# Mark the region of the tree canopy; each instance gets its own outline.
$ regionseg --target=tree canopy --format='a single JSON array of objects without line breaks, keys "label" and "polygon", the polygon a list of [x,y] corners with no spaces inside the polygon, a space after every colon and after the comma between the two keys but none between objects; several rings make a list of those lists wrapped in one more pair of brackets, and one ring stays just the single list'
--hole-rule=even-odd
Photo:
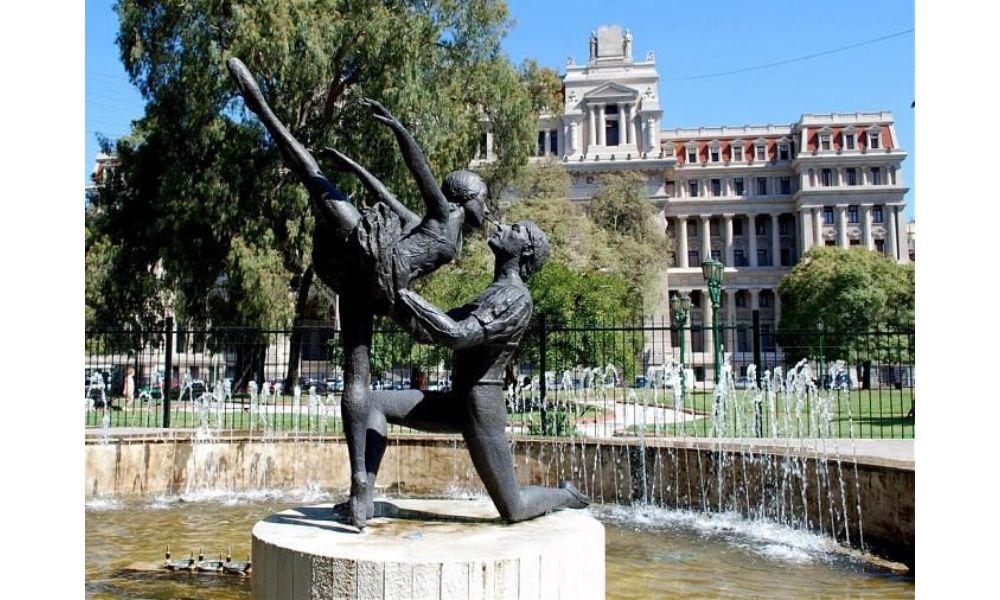
[{"label": "tree canopy", "polygon": [[[291,0],[275,3],[246,0],[173,0],[151,4],[138,0],[121,0],[116,7],[121,25],[117,41],[127,73],[146,101],[145,114],[133,124],[133,134],[104,147],[120,161],[116,176],[100,189],[87,218],[88,326],[155,322],[160,304],[150,301],[167,291],[179,318],[225,325],[273,327],[290,325],[296,307],[317,304],[294,301],[312,281],[309,263],[313,222],[304,189],[287,170],[265,131],[243,107],[224,65],[230,56],[240,57],[257,77],[272,109],[323,164],[322,147],[333,145],[367,167],[409,205],[418,205],[418,196],[391,134],[354,101],[365,95],[381,101],[409,127],[422,146],[437,177],[467,166],[475,152],[485,116],[492,122],[497,159],[487,175],[496,188],[512,177],[525,161],[534,130],[530,98],[518,70],[498,50],[510,22],[505,4],[498,0],[377,3],[346,0]],[[353,179],[328,172],[347,191],[363,198],[362,188]]]},{"label": "tree canopy", "polygon": [[[856,363],[886,360],[901,362],[912,360],[912,346],[904,340],[905,356],[900,354],[900,340],[893,338],[892,333],[908,334],[914,327],[915,280],[913,264],[901,264],[878,253],[859,248],[814,247],[782,280],[778,289],[782,308],[777,338],[788,357],[794,360],[805,356],[816,357],[822,351],[827,359],[841,359]],[[823,333],[823,349],[819,347],[820,341],[819,328]],[[884,332],[873,336],[874,331]]]}]

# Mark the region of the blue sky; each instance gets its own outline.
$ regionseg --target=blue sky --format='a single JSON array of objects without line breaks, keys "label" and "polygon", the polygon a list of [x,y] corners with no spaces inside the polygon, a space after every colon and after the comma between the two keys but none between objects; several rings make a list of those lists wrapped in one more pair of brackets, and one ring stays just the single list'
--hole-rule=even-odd
[{"label": "blue sky", "polygon": [[[587,60],[588,33],[602,24],[619,24],[632,30],[637,59],[654,50],[661,81],[662,128],[795,122],[804,113],[892,110],[898,135],[909,157],[904,164],[904,180],[911,190],[907,195],[907,217],[913,218],[914,112],[914,34],[910,32],[884,40],[773,67],[714,77],[704,76],[786,61],[859,44],[914,28],[914,6],[910,0],[830,0],[806,2],[787,0],[704,2],[644,1],[614,2],[585,0],[561,1],[508,0],[516,24],[502,46],[516,63],[530,57],[561,71],[569,54],[579,62]],[[128,131],[130,120],[142,115],[142,99],[127,80],[116,47],[117,20],[112,11],[113,0],[87,0],[86,11],[85,136],[84,178],[89,178],[97,148],[96,132],[114,137]]]}]

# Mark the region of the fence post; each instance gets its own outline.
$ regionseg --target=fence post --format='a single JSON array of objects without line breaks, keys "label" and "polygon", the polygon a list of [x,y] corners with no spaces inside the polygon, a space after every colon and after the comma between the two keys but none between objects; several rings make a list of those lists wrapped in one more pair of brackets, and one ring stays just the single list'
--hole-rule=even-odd
[{"label": "fence post", "polygon": [[170,428],[170,396],[172,372],[173,332],[174,321],[172,317],[167,317],[165,321],[165,335],[166,351],[162,394],[163,418],[163,428]]},{"label": "fence post", "polygon": [[[753,362],[756,367],[755,372],[756,385],[759,390],[760,387],[763,368],[762,362],[761,341],[761,332],[760,315],[759,310],[755,309],[752,312],[752,333],[753,355]],[[756,394],[758,400],[754,402],[755,424],[755,433],[757,437],[761,437],[763,429],[761,406],[760,408],[759,394]]]},{"label": "fence post", "polygon": [[546,315],[542,313],[539,320],[539,345],[541,378],[540,393],[541,406],[540,410],[541,430],[542,435],[545,435],[548,430],[547,425],[547,412],[546,407],[547,385],[546,371],[547,367],[547,361],[546,357],[547,351],[547,330]]}]

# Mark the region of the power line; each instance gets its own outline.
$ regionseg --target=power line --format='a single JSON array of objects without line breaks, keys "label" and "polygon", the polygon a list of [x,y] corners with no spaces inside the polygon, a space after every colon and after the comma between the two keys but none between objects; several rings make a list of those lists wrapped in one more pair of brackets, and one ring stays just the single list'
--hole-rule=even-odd
[{"label": "power line", "polygon": [[868,40],[854,44],[820,52],[790,59],[756,66],[715,73],[700,75],[671,78],[666,79],[663,81],[683,81],[710,78],[749,72],[783,65],[802,61],[851,49],[867,45],[914,32],[913,28],[907,30],[901,31],[877,38]]}]

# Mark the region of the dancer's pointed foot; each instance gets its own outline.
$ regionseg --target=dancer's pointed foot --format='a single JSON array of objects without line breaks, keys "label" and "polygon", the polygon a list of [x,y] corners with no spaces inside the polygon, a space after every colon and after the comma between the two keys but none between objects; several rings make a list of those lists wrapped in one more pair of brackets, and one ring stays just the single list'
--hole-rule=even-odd
[{"label": "dancer's pointed foot", "polygon": [[572,496],[574,503],[568,506],[571,508],[586,508],[590,503],[589,498],[577,489],[572,483],[567,480],[561,480],[559,484],[559,488],[566,490]]}]

